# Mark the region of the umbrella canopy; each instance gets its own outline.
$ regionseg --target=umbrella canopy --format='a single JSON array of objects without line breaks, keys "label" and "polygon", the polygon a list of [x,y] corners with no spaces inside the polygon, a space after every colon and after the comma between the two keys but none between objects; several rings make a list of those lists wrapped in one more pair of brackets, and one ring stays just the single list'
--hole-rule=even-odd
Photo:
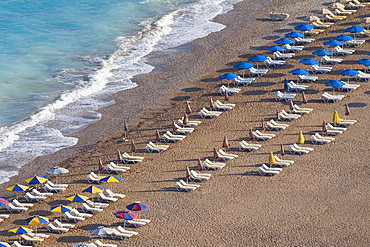
[{"label": "umbrella canopy", "polygon": [[368,58],[362,58],[355,61],[359,64],[361,64],[367,66],[369,66],[370,64],[370,59]]},{"label": "umbrella canopy", "polygon": [[333,122],[336,123],[340,123],[340,119],[339,115],[337,111],[334,111],[333,118]]},{"label": "umbrella canopy", "polygon": [[229,101],[229,99],[230,99],[228,94],[226,90],[224,94],[224,99],[225,101]]},{"label": "umbrella canopy", "polygon": [[66,200],[68,200],[72,202],[84,202],[89,199],[89,197],[77,194],[72,194],[74,195],[70,195],[66,197]]},{"label": "umbrella canopy", "polygon": [[[162,136],[161,138],[160,134],[158,130],[156,130],[156,141],[159,142],[162,140]],[[177,129],[174,125],[173,128],[175,132]]]},{"label": "umbrella canopy", "polygon": [[138,216],[135,214],[127,210],[122,210],[124,211],[118,211],[113,214],[118,218],[126,220],[138,219]]},{"label": "umbrella canopy", "polygon": [[312,53],[312,54],[320,56],[327,56],[332,54],[333,53],[329,51],[324,49],[320,49],[318,50],[317,50],[313,52]]},{"label": "umbrella canopy", "polygon": [[290,100],[289,104],[289,108],[290,110],[294,110],[294,104],[292,100]]},{"label": "umbrella canopy", "polygon": [[113,229],[103,226],[99,226],[99,227],[90,231],[90,234],[94,235],[103,236],[111,235],[113,233]]},{"label": "umbrella canopy", "polygon": [[218,152],[217,151],[215,147],[213,149],[213,157],[215,160],[219,158]]},{"label": "umbrella canopy", "polygon": [[124,131],[128,132],[129,130],[126,120],[125,119],[123,125]]},{"label": "umbrella canopy", "polygon": [[253,56],[248,58],[248,61],[255,62],[262,62],[266,60],[267,58],[266,56],[258,54],[257,54]]},{"label": "umbrella canopy", "polygon": [[351,114],[350,111],[348,104],[346,102],[345,107],[345,116],[347,116]]},{"label": "umbrella canopy", "polygon": [[269,163],[270,165],[274,165],[276,162],[276,160],[272,152],[270,152],[269,155]]},{"label": "umbrella canopy", "polygon": [[345,29],[346,32],[355,33],[363,32],[365,29],[366,28],[362,28],[364,27],[354,25],[354,26],[349,27]]},{"label": "umbrella canopy", "polygon": [[49,223],[49,219],[48,218],[43,216],[36,215],[31,217],[30,217],[26,219],[26,222],[30,225],[39,225],[47,223]]},{"label": "umbrella canopy", "polygon": [[307,98],[306,97],[304,92],[302,90],[302,102],[303,104],[307,104],[308,102]]},{"label": "umbrella canopy", "polygon": [[7,206],[9,203],[6,199],[2,198],[0,198],[0,206]]},{"label": "umbrella canopy", "polygon": [[184,112],[183,120],[184,121],[182,121],[184,125],[190,124],[189,123],[189,119],[187,114],[185,113]]},{"label": "umbrella canopy", "polygon": [[98,168],[99,172],[100,171],[104,170],[104,166],[102,161],[99,157]]},{"label": "umbrella canopy", "polygon": [[302,69],[298,68],[295,69],[288,72],[294,75],[305,75],[309,74],[308,72]]},{"label": "umbrella canopy", "polygon": [[10,247],[12,246],[5,241],[0,240],[0,247]]},{"label": "umbrella canopy", "polygon": [[133,139],[131,142],[131,152],[134,153],[138,150],[137,149],[134,141]]},{"label": "umbrella canopy", "polygon": [[122,162],[123,161],[121,153],[119,149],[117,149],[117,159],[118,157],[117,161],[119,162]]},{"label": "umbrella canopy", "polygon": [[141,203],[142,202],[138,201],[136,202],[135,202],[126,206],[127,209],[133,211],[140,211],[149,209],[151,207],[147,204]]},{"label": "umbrella canopy", "polygon": [[104,191],[105,188],[100,186],[92,185],[85,187],[82,189],[82,192],[86,192],[94,194],[99,193],[103,191]]},{"label": "umbrella canopy", "polygon": [[266,130],[267,128],[267,127],[263,118],[262,119],[261,126],[262,130]]},{"label": "umbrella canopy", "polygon": [[51,168],[46,171],[49,174],[59,176],[57,175],[61,175],[69,172],[69,170],[65,168],[57,166],[52,168]]},{"label": "umbrella canopy", "polygon": [[271,46],[264,49],[272,52],[280,51],[284,50],[284,48],[280,46],[274,45]]},{"label": "umbrella canopy", "polygon": [[354,39],[350,36],[345,34],[340,34],[342,35],[335,36],[334,39],[340,41],[347,41],[345,42],[350,41]]},{"label": "umbrella canopy", "polygon": [[27,190],[29,187],[25,185],[17,184],[13,184],[15,185],[12,185],[6,188],[5,190],[6,190],[14,192],[21,192]]},{"label": "umbrella canopy", "polygon": [[204,169],[202,163],[200,159],[198,159],[197,168],[198,166],[198,171],[203,171]]},{"label": "umbrella canopy", "polygon": [[190,170],[188,166],[186,166],[186,178],[189,179],[191,177]]},{"label": "umbrella canopy", "polygon": [[224,135],[223,144],[222,142],[222,147],[226,149],[230,147],[230,145],[227,137],[225,136]]},{"label": "umbrella canopy", "polygon": [[99,180],[102,182],[119,182],[123,180],[124,179],[116,176],[109,176],[105,177]]},{"label": "umbrella canopy", "polygon": [[319,63],[319,62],[311,58],[306,58],[298,61],[301,63],[307,65],[318,65]]},{"label": "umbrella canopy", "polygon": [[327,132],[327,126],[326,121],[323,121],[322,130],[322,132]]},{"label": "umbrella canopy", "polygon": [[325,45],[332,46],[337,46],[342,45],[342,41],[341,43],[340,41],[333,39],[330,40],[322,43]]},{"label": "umbrella canopy", "polygon": [[294,43],[294,41],[290,39],[286,38],[281,38],[275,41],[274,42],[274,43],[279,44],[290,44]]},{"label": "umbrella canopy", "polygon": [[252,129],[249,129],[249,140],[255,140],[255,136],[253,134]]},{"label": "umbrella canopy", "polygon": [[214,103],[212,97],[210,97],[210,103],[209,101],[210,105],[210,108],[211,110],[214,109]]},{"label": "umbrella canopy", "polygon": [[294,31],[292,31],[290,32],[286,34],[285,33],[285,37],[292,38],[297,38],[304,37],[304,34],[300,32]]},{"label": "umbrella canopy", "polygon": [[345,83],[341,81],[337,80],[330,80],[330,81],[323,83],[327,86],[330,86],[334,88],[339,88],[343,86],[344,84],[345,86]]},{"label": "umbrella canopy", "polygon": [[348,75],[346,76],[356,76],[360,73],[358,71],[350,69],[345,69],[347,70],[340,71],[339,74],[344,76]]},{"label": "umbrella canopy", "polygon": [[233,66],[233,67],[239,70],[246,69],[248,69],[254,66],[255,65],[245,62],[241,62],[236,64]]},{"label": "umbrella canopy", "polygon": [[45,182],[49,179],[47,178],[48,177],[35,175],[30,177],[24,180],[26,181],[26,182],[31,185],[32,184],[40,184]]},{"label": "umbrella canopy", "polygon": [[185,111],[187,115],[190,115],[192,112],[190,105],[190,102],[188,101],[185,103],[187,104],[186,107],[186,111]]},{"label": "umbrella canopy", "polygon": [[224,74],[223,75],[218,77],[220,79],[228,79],[230,80],[238,77],[239,76],[233,73],[226,73]]},{"label": "umbrella canopy", "polygon": [[314,26],[307,24],[304,23],[299,25],[293,28],[296,30],[301,31],[309,31],[315,28],[314,27]]},{"label": "umbrella canopy", "polygon": [[54,206],[50,207],[50,211],[53,212],[58,212],[63,213],[71,211],[73,208],[69,206],[63,205],[57,205],[59,206]]},{"label": "umbrella canopy", "polygon": [[283,80],[284,86],[284,91],[287,92],[290,90],[289,85],[289,81],[286,79]]},{"label": "umbrella canopy", "polygon": [[297,143],[302,144],[305,142],[305,139],[302,131],[299,131],[299,133]]},{"label": "umbrella canopy", "polygon": [[17,226],[19,227],[14,227],[8,230],[8,232],[11,232],[17,234],[23,234],[28,233],[33,231],[33,229],[28,228],[21,226]]},{"label": "umbrella canopy", "polygon": [[284,144],[280,144],[281,148],[281,152],[280,150],[281,154],[281,156],[284,156],[285,155],[285,151],[283,145]]}]

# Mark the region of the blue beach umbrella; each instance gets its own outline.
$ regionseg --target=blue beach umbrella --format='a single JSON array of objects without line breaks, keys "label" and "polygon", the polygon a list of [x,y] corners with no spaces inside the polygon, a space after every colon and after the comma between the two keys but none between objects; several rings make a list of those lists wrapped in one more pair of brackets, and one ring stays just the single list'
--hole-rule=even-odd
[{"label": "blue beach umbrella", "polygon": [[341,43],[340,41],[333,39],[330,40],[322,43],[325,45],[332,46],[337,46],[342,45],[342,41]]},{"label": "blue beach umbrella", "polygon": [[274,45],[271,46],[264,49],[267,50],[268,50],[272,52],[279,51],[285,50],[284,49],[284,48],[280,46]]},{"label": "blue beach umbrella", "polygon": [[305,35],[300,32],[294,31],[292,31],[290,32],[286,34],[285,33],[285,37],[292,38],[296,38],[305,37],[303,36]]},{"label": "blue beach umbrella", "polygon": [[350,41],[354,39],[350,36],[345,34],[342,34],[333,38],[336,40],[341,41]]},{"label": "blue beach umbrella", "polygon": [[109,176],[105,177],[99,180],[102,182],[119,182],[123,180],[124,179],[116,176]]},{"label": "blue beach umbrella", "polygon": [[9,204],[8,200],[4,199],[5,198],[0,198],[0,206],[7,206]]},{"label": "blue beach umbrella", "polygon": [[317,50],[313,52],[312,53],[312,54],[320,56],[325,56],[330,55],[333,53],[324,49],[320,49],[318,50]]},{"label": "blue beach umbrella", "polygon": [[295,27],[294,29],[300,31],[309,31],[315,28],[311,25],[307,24],[302,23],[304,24],[301,24]]},{"label": "blue beach umbrella", "polygon": [[45,176],[43,176],[35,175],[30,177],[24,180],[26,181],[26,182],[31,185],[34,184],[40,184],[47,181],[49,179]]},{"label": "blue beach umbrella", "polygon": [[299,62],[306,65],[318,65],[319,63],[319,62],[311,58],[306,58],[299,61]]},{"label": "blue beach umbrella", "polygon": [[1,240],[0,241],[0,247],[11,247],[11,245],[5,241]]},{"label": "blue beach umbrella", "polygon": [[344,84],[345,86],[344,82],[337,80],[331,80],[323,84],[327,85],[325,86],[330,86],[334,88],[339,88],[343,86]]},{"label": "blue beach umbrella", "polygon": [[290,82],[286,79],[285,78],[283,82],[284,84],[284,91],[287,92],[289,91],[289,87],[288,82]]},{"label": "blue beach umbrella", "polygon": [[294,41],[290,39],[286,38],[281,38],[275,41],[274,42],[274,43],[279,44],[290,44],[294,43]]},{"label": "blue beach umbrella", "polygon": [[[248,61],[253,62],[262,62],[266,60],[267,58],[266,56],[258,54],[257,54],[253,56],[248,58]],[[257,70],[258,68],[258,63],[257,65]]]},{"label": "blue beach umbrella", "polygon": [[349,32],[354,34],[354,36],[357,32],[358,33],[362,32],[366,29],[360,26],[355,26],[357,25],[353,26],[352,26],[345,29],[346,32]]},{"label": "blue beach umbrella", "polygon": [[288,72],[294,75],[305,75],[309,74],[308,72],[302,69],[298,68],[295,69]]},{"label": "blue beach umbrella", "polygon": [[244,77],[244,70],[247,69],[248,69],[254,66],[253,64],[245,62],[242,62],[235,64],[233,67],[239,70],[242,70],[243,75],[242,73],[243,79]]},{"label": "blue beach umbrella", "polygon": [[[347,70],[340,71],[339,74],[344,76],[356,76],[360,73],[358,71],[350,69],[345,69]],[[349,77],[348,78],[348,84],[349,82]]]},{"label": "blue beach umbrella", "polygon": [[[370,60],[369,58],[360,58],[362,59],[358,59],[356,62],[359,64],[365,65],[366,66],[370,66]],[[367,65],[368,63],[369,65]]]},{"label": "blue beach umbrella", "polygon": [[223,74],[224,75],[217,77],[220,79],[229,79],[230,80],[235,78],[239,76],[238,75],[231,73],[227,73]]}]

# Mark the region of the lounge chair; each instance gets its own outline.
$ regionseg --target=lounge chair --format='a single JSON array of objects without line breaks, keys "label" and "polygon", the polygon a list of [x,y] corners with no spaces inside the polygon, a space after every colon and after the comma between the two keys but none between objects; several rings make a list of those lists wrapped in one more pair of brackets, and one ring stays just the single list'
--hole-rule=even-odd
[{"label": "lounge chair", "polygon": [[73,228],[76,226],[73,224],[66,223],[62,223],[57,219],[56,219],[52,222],[56,227],[67,228]]},{"label": "lounge chair", "polygon": [[311,36],[314,35],[321,33],[325,31],[325,29],[318,29],[314,28],[314,29],[306,31],[304,31],[304,34],[311,35]]},{"label": "lounge chair", "polygon": [[7,210],[12,213],[15,212],[16,212],[20,213],[28,210],[28,207],[23,207],[15,206],[14,204],[10,203],[6,206],[6,208]]},{"label": "lounge chair", "polygon": [[188,127],[182,127],[178,126],[175,122],[173,125],[174,125],[175,129],[173,130],[175,135],[176,134],[186,135],[193,132],[194,130],[194,128]]},{"label": "lounge chair", "polygon": [[335,64],[339,63],[343,61],[343,59],[337,58],[331,58],[327,56],[322,56],[320,60],[322,64]]},{"label": "lounge chair", "polygon": [[9,218],[10,215],[6,214],[0,214],[0,222],[1,222],[6,219]]},{"label": "lounge chair", "polygon": [[114,202],[118,200],[118,198],[107,196],[101,192],[99,193],[97,193],[97,199],[101,201],[110,202]]},{"label": "lounge chair", "polygon": [[242,90],[238,88],[229,88],[223,85],[221,86],[220,87],[217,92],[221,95],[225,95],[226,91],[227,93],[227,94],[231,96],[232,95],[240,92]]},{"label": "lounge chair", "polygon": [[340,46],[335,46],[337,47],[333,48],[333,54],[336,55],[349,55],[355,52],[355,50],[345,49],[344,49]]},{"label": "lounge chair", "polygon": [[88,183],[96,183],[100,184],[102,182],[101,179],[105,177],[103,176],[95,177],[97,176],[95,176],[91,173],[86,176],[86,181],[87,179]]},{"label": "lounge chair", "polygon": [[95,243],[97,247],[117,247],[117,245],[113,244],[105,244],[100,241],[101,240],[96,240]]},{"label": "lounge chair", "polygon": [[276,161],[276,162],[287,163],[292,164],[295,162],[292,160],[285,160],[281,159],[275,155],[274,156],[274,157]]},{"label": "lounge chair", "polygon": [[288,113],[284,110],[282,110],[279,114],[279,120],[287,121],[291,121],[299,118],[302,116],[299,114],[292,114]]},{"label": "lounge chair", "polygon": [[296,54],[294,53],[282,53],[278,51],[277,51],[273,53],[273,58],[276,59],[280,59],[285,60],[291,58]]},{"label": "lounge chair", "polygon": [[64,212],[66,213],[62,216],[66,221],[70,222],[68,221],[72,221],[76,222],[85,220],[85,218],[80,216],[75,216],[73,215],[69,212]]},{"label": "lounge chair", "polygon": [[189,186],[185,186],[178,182],[176,182],[175,185],[176,190],[181,191],[185,191],[189,192],[194,190],[198,188],[197,187]]},{"label": "lounge chair", "polygon": [[133,234],[122,233],[122,232],[114,228],[112,229],[112,233],[111,235],[113,239],[117,238],[121,238],[122,239],[127,238],[133,236]]},{"label": "lounge chair", "polygon": [[103,193],[107,196],[111,197],[115,197],[122,198],[126,197],[126,195],[118,193],[115,193],[110,190],[111,189],[106,189]]},{"label": "lounge chair", "polygon": [[135,231],[131,231],[123,228],[122,226],[118,226],[117,229],[119,231],[122,233],[127,234],[138,235],[139,233]]},{"label": "lounge chair", "polygon": [[222,112],[220,111],[210,111],[205,108],[202,108],[198,114],[203,118],[214,118],[222,114]]},{"label": "lounge chair", "polygon": [[338,130],[343,132],[347,130],[348,129],[344,127],[340,127],[334,126],[330,123],[326,123],[326,126],[328,130]]},{"label": "lounge chair", "polygon": [[365,80],[363,81],[368,81],[370,78],[370,74],[362,72],[363,71],[358,70],[359,74],[356,76],[356,80],[358,81]]},{"label": "lounge chair", "polygon": [[234,158],[237,158],[238,156],[239,155],[228,153],[226,152],[221,149],[217,151],[219,152],[218,153],[225,156],[230,156]]},{"label": "lounge chair", "polygon": [[303,45],[314,41],[316,39],[310,38],[305,38],[297,37],[299,38],[294,38],[295,44],[303,44]]},{"label": "lounge chair", "polygon": [[93,216],[93,214],[79,212],[75,207],[74,209],[73,209],[70,211],[71,215],[81,217],[88,218]]},{"label": "lounge chair", "polygon": [[219,152],[223,150],[219,150],[217,151],[219,158],[220,159],[225,161],[230,160],[231,160],[237,157],[234,156],[228,155],[226,155]]},{"label": "lounge chair", "polygon": [[290,113],[297,114],[301,114],[301,115],[310,113],[310,112],[314,110],[310,108],[302,108],[295,104],[293,106],[293,110],[290,110]]},{"label": "lounge chair", "polygon": [[269,171],[278,171],[280,172],[284,169],[280,168],[270,167],[265,164],[262,164],[261,166],[264,170]]},{"label": "lounge chair", "polygon": [[362,8],[367,6],[364,4],[359,4],[355,3],[352,1],[353,2],[348,2],[347,6],[352,9],[357,9]]},{"label": "lounge chair", "polygon": [[45,182],[47,183],[45,184],[48,184],[52,187],[58,187],[56,188],[63,187],[67,188],[69,185],[70,184],[55,184],[49,180]]},{"label": "lounge chair", "polygon": [[248,69],[249,73],[249,76],[261,76],[265,75],[268,71],[268,69],[257,69],[253,67],[252,67]]},{"label": "lounge chair", "polygon": [[223,103],[218,100],[217,99],[214,103],[214,109],[217,110],[221,110],[226,111],[231,109],[236,105],[234,104],[229,104]]},{"label": "lounge chair", "polygon": [[266,126],[267,130],[278,131],[280,131],[285,129],[290,125],[286,124],[279,124],[277,123],[272,119],[266,122]]},{"label": "lounge chair", "polygon": [[213,162],[208,159],[205,159],[202,164],[203,168],[206,170],[217,170],[221,169],[226,166],[226,163],[217,162]]},{"label": "lounge chair", "polygon": [[90,207],[88,204],[84,203],[80,206],[80,207],[83,212],[91,213],[95,214],[93,213],[97,213],[103,211],[103,209],[95,207]]},{"label": "lounge chair", "polygon": [[35,201],[39,202],[47,198],[48,197],[44,196],[33,195],[30,193],[28,191],[24,197],[27,201]]},{"label": "lounge chair", "polygon": [[135,227],[137,228],[145,225],[151,222],[151,220],[147,219],[135,219],[131,220],[124,220],[125,224],[131,226]]},{"label": "lounge chair", "polygon": [[260,175],[267,176],[267,175],[272,176],[280,173],[280,171],[274,170],[266,170],[262,167],[259,167],[258,170],[258,172]]},{"label": "lounge chair", "polygon": [[331,11],[327,9],[323,9],[323,11],[322,11],[325,16],[325,17],[327,20],[331,20],[336,21],[346,19],[346,16],[342,16],[336,15]]},{"label": "lounge chair", "polygon": [[30,245],[23,245],[17,241],[14,241],[12,245],[10,246],[13,247],[33,247]]},{"label": "lounge chair", "polygon": [[298,149],[293,145],[289,145],[288,148],[288,152],[292,154],[296,154],[301,155],[306,154],[310,152],[309,150],[302,149]]},{"label": "lounge chair", "polygon": [[199,181],[209,180],[211,178],[212,174],[202,173],[198,173],[195,171],[194,170],[190,170],[191,177],[190,179],[194,181],[201,180]]},{"label": "lounge chair", "polygon": [[47,197],[53,195],[53,193],[44,192],[40,192],[36,189],[34,189],[36,188],[32,189],[30,193],[36,196],[43,196]]},{"label": "lounge chair", "polygon": [[122,166],[120,166],[114,163],[115,162],[111,162],[107,164],[106,164],[104,168],[104,170],[108,172],[109,173],[116,172],[114,173],[126,172],[131,169],[130,167]]},{"label": "lounge chair", "polygon": [[[317,144],[325,144],[329,143],[333,141],[334,140],[323,137],[318,133],[316,133],[313,136],[312,134],[309,140],[312,142],[310,143]],[[318,134],[320,136],[315,135]]]},{"label": "lounge chair", "polygon": [[351,10],[346,10],[342,8],[342,10],[338,9],[334,9],[334,14],[339,15],[345,15],[343,16],[349,15],[353,13],[355,13]]},{"label": "lounge chair", "polygon": [[260,148],[263,145],[257,144],[250,144],[243,140],[239,143],[238,147],[240,151],[250,151],[248,152],[254,151]]},{"label": "lounge chair", "polygon": [[361,86],[358,84],[349,84],[345,82],[344,81],[344,85],[337,90],[342,91],[351,91],[356,89]]},{"label": "lounge chair", "polygon": [[197,184],[193,184],[187,183],[183,180],[181,178],[179,181],[182,185],[187,186],[192,186],[198,188],[202,185]]},{"label": "lounge chair", "polygon": [[85,202],[91,207],[101,208],[103,207],[107,207],[111,204],[106,203],[96,202],[94,202],[90,200],[86,200]]},{"label": "lounge chair", "polygon": [[310,87],[307,85],[299,85],[293,82],[294,81],[289,81],[291,82],[288,82],[288,87],[289,91],[294,91],[298,92],[306,90],[306,89]]},{"label": "lounge chair", "polygon": [[297,75],[297,77],[296,77],[299,83],[300,82],[312,82],[317,80],[318,78],[317,76],[313,76],[301,75]]},{"label": "lounge chair", "polygon": [[183,117],[182,119],[179,119],[177,123],[179,126],[184,127],[194,127],[200,124],[201,122],[202,121],[190,120],[189,121],[185,126],[183,122]]},{"label": "lounge chair", "polygon": [[330,72],[332,69],[332,67],[321,67],[317,65],[312,65],[309,70],[313,73],[321,73],[321,74]]},{"label": "lounge chair", "polygon": [[131,163],[135,164],[143,161],[144,159],[144,157],[138,156],[134,156],[130,155],[126,152],[125,152],[121,155],[122,161],[122,162],[126,164]]},{"label": "lounge chair", "polygon": [[168,131],[163,135],[162,136],[162,140],[165,142],[178,142],[184,139],[185,138],[187,137],[183,135],[175,135],[173,134],[169,131]]},{"label": "lounge chair", "polygon": [[37,238],[41,238],[45,239],[50,237],[50,235],[41,233],[27,232],[29,233],[25,233],[25,235],[29,235],[27,236]]},{"label": "lounge chair", "polygon": [[272,66],[277,67],[285,64],[285,61],[277,60],[273,60],[269,57],[267,57],[267,59],[262,63],[267,67],[268,67]]},{"label": "lounge chair", "polygon": [[30,203],[22,203],[17,200],[18,199],[13,199],[12,204],[17,207],[29,207],[27,208],[34,206],[34,204]]},{"label": "lounge chair", "polygon": [[252,133],[253,135],[256,140],[260,140],[264,141],[269,140],[276,136],[275,134],[264,134],[262,133],[258,130],[257,130],[253,132],[252,130]]},{"label": "lounge chair", "polygon": [[318,20],[317,21],[313,21],[312,24],[315,28],[320,28],[318,29],[327,28],[334,24],[333,22],[322,22]]},{"label": "lounge chair", "polygon": [[345,127],[350,126],[358,122],[356,121],[358,120],[356,120],[340,119],[340,122],[338,123],[332,123],[333,126],[341,126]]},{"label": "lounge chair", "polygon": [[243,85],[243,86],[247,85],[251,83],[256,79],[254,78],[243,78],[239,76],[239,77],[234,78],[233,81],[234,81],[233,83],[235,86],[239,85]]},{"label": "lounge chair", "polygon": [[297,95],[295,94],[285,94],[280,91],[277,91],[274,93],[276,101],[280,101],[282,100],[289,101],[291,99],[295,99],[293,98]]},{"label": "lounge chair", "polygon": [[152,152],[159,152],[157,153],[164,151],[168,149],[170,147],[167,145],[157,145],[153,143],[150,140],[149,142],[145,148],[147,151],[151,153]]},{"label": "lounge chair", "polygon": [[52,187],[50,184],[46,183],[43,187],[44,190],[50,192],[58,193],[63,191],[67,188],[65,187],[55,187],[57,186],[53,187],[55,186]]},{"label": "lounge chair", "polygon": [[22,234],[21,236],[22,240],[22,244],[29,244],[36,245],[41,242],[44,241],[44,238],[34,237],[30,237],[30,236],[26,234]]},{"label": "lounge chair", "polygon": [[68,228],[58,227],[51,223],[49,223],[46,227],[46,229],[50,232],[64,233],[68,231],[70,229]]},{"label": "lounge chair", "polygon": [[344,42],[344,46],[349,47],[356,47],[363,44],[364,42],[365,44],[365,40],[352,40]]},{"label": "lounge chair", "polygon": [[322,94],[322,98],[324,102],[331,102],[329,101],[336,102],[341,100],[346,96],[344,95],[332,95],[326,92]]},{"label": "lounge chair", "polygon": [[293,52],[293,53],[303,50],[304,46],[291,46],[290,44],[286,44],[282,47],[285,49],[284,52]]}]

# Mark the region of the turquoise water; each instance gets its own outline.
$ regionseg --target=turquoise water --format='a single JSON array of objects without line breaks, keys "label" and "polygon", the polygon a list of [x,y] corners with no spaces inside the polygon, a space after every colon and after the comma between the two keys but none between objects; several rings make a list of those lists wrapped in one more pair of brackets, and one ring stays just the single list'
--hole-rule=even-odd
[{"label": "turquoise water", "polygon": [[154,50],[162,50],[178,46],[223,28],[223,26],[209,21],[218,14],[230,9],[237,0],[190,0],[147,0],[141,1],[127,0],[4,0],[0,2],[0,152],[0,167],[4,173],[0,175],[0,183],[7,181],[7,177],[16,174],[22,165],[40,155],[51,153],[75,144],[78,139],[64,136],[99,120],[100,114],[96,112],[98,108],[115,103],[105,96],[121,90],[127,90],[138,85],[130,80],[133,76],[151,71],[153,67],[144,63],[142,58]]}]

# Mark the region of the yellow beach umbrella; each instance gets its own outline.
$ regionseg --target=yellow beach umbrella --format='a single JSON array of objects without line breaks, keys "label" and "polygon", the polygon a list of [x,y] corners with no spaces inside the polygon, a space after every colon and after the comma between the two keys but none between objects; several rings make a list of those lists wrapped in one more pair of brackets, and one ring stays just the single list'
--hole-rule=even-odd
[{"label": "yellow beach umbrella", "polygon": [[[53,212],[58,212],[63,213],[71,211],[73,208],[69,206],[63,205],[57,205],[59,206],[54,206],[50,207],[50,211]],[[60,220],[62,220],[62,214],[60,217]]]},{"label": "yellow beach umbrella", "polygon": [[339,115],[337,111],[334,111],[333,118],[333,122],[336,123],[340,123],[340,119]]},{"label": "yellow beach umbrella", "polygon": [[104,191],[105,188],[100,186],[92,185],[85,187],[82,189],[82,192],[88,192],[94,194],[99,193],[103,191]]},{"label": "yellow beach umbrella", "polygon": [[77,194],[72,194],[74,195],[70,195],[66,197],[66,201],[67,200],[74,202],[84,202],[89,199],[89,197]]},{"label": "yellow beach umbrella", "polygon": [[302,131],[299,131],[299,134],[297,143],[302,144],[304,144],[305,140],[304,136]]},{"label": "yellow beach umbrella", "polygon": [[5,241],[1,240],[0,241],[0,247],[11,247],[11,245]]},{"label": "yellow beach umbrella", "polygon": [[[26,220],[29,226],[30,225],[35,225],[35,226],[43,224],[49,223],[49,219],[48,218],[43,216],[36,215],[31,217],[30,217],[26,219]],[[37,226],[36,228],[36,234],[37,232]]]},{"label": "yellow beach umbrella", "polygon": [[274,165],[276,162],[276,160],[272,152],[270,152],[269,155],[269,163],[270,165]]},{"label": "yellow beach umbrella", "polygon": [[18,192],[22,192],[28,189],[29,187],[25,185],[17,184],[15,184],[10,186],[4,189],[8,191],[16,192],[17,200],[18,198]]},{"label": "yellow beach umbrella", "polygon": [[8,230],[8,232],[11,232],[17,234],[23,234],[28,233],[33,231],[33,229],[28,228],[21,226],[17,227],[14,227]]}]

